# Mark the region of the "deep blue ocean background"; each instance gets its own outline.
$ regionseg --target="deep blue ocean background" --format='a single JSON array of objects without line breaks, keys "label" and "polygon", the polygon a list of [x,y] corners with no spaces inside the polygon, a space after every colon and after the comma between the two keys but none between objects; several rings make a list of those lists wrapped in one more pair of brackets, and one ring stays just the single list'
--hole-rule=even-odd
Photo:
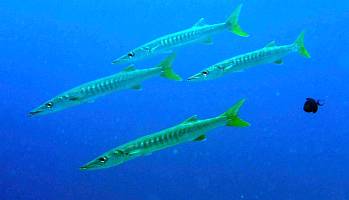
[{"label": "deep blue ocean background", "polygon": [[[142,91],[123,91],[104,97],[91,104],[82,105],[54,114],[31,119],[26,115],[30,110],[59,93],[85,82],[118,72],[126,66],[111,65],[111,61],[135,47],[163,35],[190,27],[202,16],[211,24],[225,21],[232,11],[241,2],[229,0],[131,0],[127,1],[69,0],[34,0],[26,1],[0,1],[0,136],[0,200],[69,200],[73,199],[166,200],[190,199],[211,200],[239,199],[254,200],[349,200],[349,86],[348,82],[349,72],[349,0],[326,0],[246,0],[240,16],[240,25],[252,35],[248,38],[238,37],[227,31],[213,37],[214,45],[197,44],[178,49],[174,69],[185,78],[214,63],[233,56],[260,48],[273,40],[280,44],[292,43],[302,30],[306,29],[305,44],[312,56],[310,60],[296,54],[288,55],[281,66],[272,64],[260,66],[241,73],[231,74],[213,81],[193,83],[173,81],[157,78],[144,82]],[[107,150],[141,136],[175,125],[196,113],[201,118],[213,117],[223,112],[241,98],[247,99],[240,116],[251,123],[251,127],[242,129],[223,127],[209,133],[207,141],[200,143],[188,143],[128,162],[123,165],[105,170],[82,172],[79,167]],[[322,98],[326,103],[316,115],[304,113],[302,107],[306,97]],[[137,68],[146,68],[156,65],[165,55],[135,63]]]}]

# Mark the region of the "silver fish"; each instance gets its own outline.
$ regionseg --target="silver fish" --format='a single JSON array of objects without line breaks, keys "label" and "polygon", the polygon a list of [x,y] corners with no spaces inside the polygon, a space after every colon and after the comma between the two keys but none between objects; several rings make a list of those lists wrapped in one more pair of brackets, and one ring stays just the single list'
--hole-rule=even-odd
[{"label": "silver fish", "polygon": [[248,34],[242,30],[238,22],[239,17],[242,6],[242,4],[240,4],[226,21],[226,22],[210,25],[206,24],[204,18],[201,18],[195,25],[190,28],[174,33],[163,36],[145,44],[130,51],[126,54],[120,57],[112,62],[113,64],[117,64],[132,63],[136,61],[156,55],[160,54],[164,54],[171,53],[174,48],[180,47],[185,45],[194,43],[199,42],[207,44],[212,44],[211,36],[214,34],[219,33],[227,29],[235,34],[247,38]]}]

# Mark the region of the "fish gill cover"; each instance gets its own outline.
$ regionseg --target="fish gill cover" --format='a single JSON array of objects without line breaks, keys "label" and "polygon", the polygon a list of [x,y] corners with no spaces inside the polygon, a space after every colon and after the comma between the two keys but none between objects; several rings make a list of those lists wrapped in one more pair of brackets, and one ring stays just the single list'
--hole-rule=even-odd
[{"label": "fish gill cover", "polygon": [[[165,200],[180,199],[298,199],[341,200],[349,198],[348,123],[349,97],[347,79],[349,73],[347,57],[348,39],[349,2],[341,0],[328,1],[320,0],[270,1],[258,0],[244,1],[240,10],[240,1],[185,0],[75,1],[30,1],[0,1],[0,77],[0,117],[1,123],[0,164],[0,199],[51,199],[67,200],[74,199],[126,199]],[[247,99],[238,116],[253,125],[245,128],[223,127],[214,129],[195,139],[202,142],[190,142],[137,158],[120,166],[97,171],[80,171],[79,167],[115,147],[186,121],[193,122],[219,116],[241,98]],[[42,104],[51,107],[50,100],[58,95],[58,100],[78,102],[79,105],[40,117],[28,117],[28,112]],[[64,92],[88,82],[123,72],[120,80],[134,80],[124,91],[116,91],[114,80],[99,83],[69,96]],[[326,102],[315,115],[303,112],[304,100],[309,97]],[[139,52],[137,46],[146,57],[127,64],[112,65],[111,61],[121,56]],[[206,81],[188,82],[187,78],[205,71],[210,65],[215,67],[206,76],[217,73],[215,78]],[[138,70],[155,68],[144,81],[134,77]],[[172,69],[159,64],[173,52],[177,54],[172,64]],[[176,34],[151,46],[143,45],[172,33]],[[81,94],[88,94],[93,97],[83,102]],[[182,77],[184,81],[170,81],[160,76],[176,79]],[[295,43],[296,38],[304,29],[306,34]],[[214,65],[234,57],[233,62]],[[125,152],[132,156],[139,151]],[[177,135],[166,135],[167,140]]]}]

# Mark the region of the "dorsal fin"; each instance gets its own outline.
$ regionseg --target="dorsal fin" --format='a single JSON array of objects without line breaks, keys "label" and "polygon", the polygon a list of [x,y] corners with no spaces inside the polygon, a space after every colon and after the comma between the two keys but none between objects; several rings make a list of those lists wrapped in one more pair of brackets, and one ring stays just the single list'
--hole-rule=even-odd
[{"label": "dorsal fin", "polygon": [[134,69],[136,68],[132,65],[130,66],[129,66],[125,68],[122,70],[124,72],[128,72],[136,70]]},{"label": "dorsal fin", "polygon": [[276,46],[276,42],[274,41],[272,41],[265,46],[266,47],[272,47]]},{"label": "dorsal fin", "polygon": [[198,27],[206,25],[205,19],[203,18],[199,19],[193,26],[194,27]]},{"label": "dorsal fin", "polygon": [[198,116],[196,115],[195,115],[191,117],[182,122],[182,125],[184,123],[188,123],[197,121],[198,120]]}]

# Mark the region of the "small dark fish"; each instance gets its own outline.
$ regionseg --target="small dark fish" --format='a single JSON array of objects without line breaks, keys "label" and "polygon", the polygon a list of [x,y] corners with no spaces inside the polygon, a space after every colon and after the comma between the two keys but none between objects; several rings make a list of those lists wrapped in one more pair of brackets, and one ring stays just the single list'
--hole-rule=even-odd
[{"label": "small dark fish", "polygon": [[318,111],[318,107],[321,106],[325,105],[323,104],[322,103],[321,105],[320,100],[316,100],[312,98],[306,98],[306,102],[304,104],[303,110],[308,113],[316,113]]}]

